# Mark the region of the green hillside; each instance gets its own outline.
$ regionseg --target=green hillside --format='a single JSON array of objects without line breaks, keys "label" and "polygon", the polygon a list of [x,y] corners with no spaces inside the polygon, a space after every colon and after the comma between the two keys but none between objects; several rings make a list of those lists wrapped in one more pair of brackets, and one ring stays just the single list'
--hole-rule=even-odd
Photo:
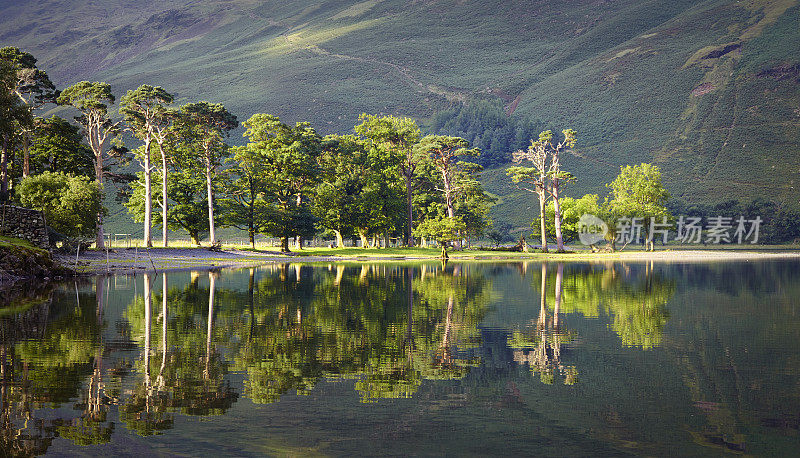
[{"label": "green hillside", "polygon": [[[149,3],[112,0],[101,2],[37,1],[0,2],[0,44],[17,46],[34,54],[60,88],[86,78],[110,81],[118,95],[142,83],[158,84],[177,94],[179,102],[201,99],[222,102],[243,120],[256,112],[275,113],[289,121],[310,120],[321,132],[349,132],[361,112],[409,115],[431,126],[434,114],[457,105],[486,101],[500,104],[512,118],[533,120],[554,129],[573,128],[579,132],[579,146],[565,164],[580,180],[568,193],[601,192],[623,164],[653,161],[661,166],[672,195],[692,203],[764,197],[798,208],[800,195],[794,187],[800,173],[800,12],[797,0],[689,1],[596,0],[576,1],[411,1],[387,0],[302,2],[290,0],[259,2],[243,0],[193,2],[173,0]],[[486,188],[502,197],[495,218],[527,225],[530,198],[512,189],[500,168],[486,173]]]}]

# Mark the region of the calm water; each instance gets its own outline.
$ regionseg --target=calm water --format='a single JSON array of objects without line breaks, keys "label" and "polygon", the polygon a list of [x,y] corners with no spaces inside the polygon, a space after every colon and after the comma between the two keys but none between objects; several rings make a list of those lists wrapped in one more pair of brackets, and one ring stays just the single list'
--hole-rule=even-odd
[{"label": "calm water", "polygon": [[666,265],[637,263],[544,265],[535,263],[477,264],[389,264],[313,266],[281,265],[234,271],[103,277],[36,292],[32,303],[15,297],[0,313],[1,447],[7,454],[140,454],[465,455],[489,454],[552,455],[708,455],[734,453],[785,455],[800,452],[800,262]]}]

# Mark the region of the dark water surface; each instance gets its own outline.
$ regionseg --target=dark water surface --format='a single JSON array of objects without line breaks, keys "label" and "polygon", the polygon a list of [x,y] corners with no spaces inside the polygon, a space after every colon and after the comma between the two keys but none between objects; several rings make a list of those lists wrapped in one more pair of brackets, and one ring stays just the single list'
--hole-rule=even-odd
[{"label": "dark water surface", "polygon": [[62,284],[27,301],[17,298],[0,310],[1,447],[5,454],[165,455],[409,455],[714,455],[721,454],[792,455],[800,452],[800,262],[771,261],[674,265],[635,263],[584,264],[490,263],[457,264],[279,265],[234,271],[104,277]]}]

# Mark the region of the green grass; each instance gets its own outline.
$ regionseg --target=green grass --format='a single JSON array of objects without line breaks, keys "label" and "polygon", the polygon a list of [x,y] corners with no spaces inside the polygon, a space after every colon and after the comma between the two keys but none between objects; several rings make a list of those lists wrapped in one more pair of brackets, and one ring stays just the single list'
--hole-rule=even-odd
[{"label": "green grass", "polygon": [[18,247],[42,253],[47,253],[47,250],[36,247],[29,242],[25,240],[10,237],[0,236],[0,247]]}]

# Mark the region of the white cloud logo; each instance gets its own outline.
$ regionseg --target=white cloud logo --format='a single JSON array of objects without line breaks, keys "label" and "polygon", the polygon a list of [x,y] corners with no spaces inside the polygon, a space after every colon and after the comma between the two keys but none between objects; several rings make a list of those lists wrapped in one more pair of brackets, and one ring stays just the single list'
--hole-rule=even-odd
[{"label": "white cloud logo", "polygon": [[577,227],[580,242],[585,245],[594,245],[604,240],[606,235],[608,232],[608,226],[603,220],[592,214],[583,214],[579,219]]}]

